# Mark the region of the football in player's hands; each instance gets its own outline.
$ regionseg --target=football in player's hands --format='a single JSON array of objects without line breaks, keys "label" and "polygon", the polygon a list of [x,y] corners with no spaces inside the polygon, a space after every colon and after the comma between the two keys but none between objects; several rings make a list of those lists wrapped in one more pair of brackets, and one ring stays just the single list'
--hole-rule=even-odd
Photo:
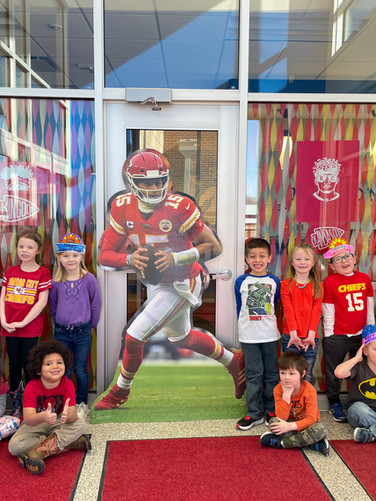
[{"label": "football in player's hands", "polygon": [[148,250],[141,255],[148,257],[150,261],[148,261],[145,269],[141,273],[141,278],[151,285],[155,285],[159,284],[163,274],[155,268],[155,262],[161,257],[156,255],[158,251],[156,248],[151,245],[146,245],[142,247]]}]

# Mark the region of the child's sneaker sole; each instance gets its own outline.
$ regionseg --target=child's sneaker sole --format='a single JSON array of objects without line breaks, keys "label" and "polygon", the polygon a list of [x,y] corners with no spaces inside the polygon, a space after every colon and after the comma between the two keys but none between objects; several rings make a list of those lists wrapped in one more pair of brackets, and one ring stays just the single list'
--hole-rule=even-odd
[{"label": "child's sneaker sole", "polygon": [[263,420],[265,419],[261,418],[257,420],[252,420],[250,417],[248,420],[245,418],[244,418],[237,422],[236,427],[241,430],[244,431],[246,431],[250,429],[254,426],[261,424],[265,421]]}]

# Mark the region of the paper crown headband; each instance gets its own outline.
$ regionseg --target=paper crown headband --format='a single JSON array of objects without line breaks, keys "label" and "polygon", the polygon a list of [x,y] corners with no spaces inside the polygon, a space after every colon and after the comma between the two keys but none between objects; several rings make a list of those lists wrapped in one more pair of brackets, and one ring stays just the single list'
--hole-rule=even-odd
[{"label": "paper crown headband", "polygon": [[368,325],[363,329],[362,334],[362,341],[365,346],[371,342],[374,341],[376,341],[376,326],[374,325]]},{"label": "paper crown headband", "polygon": [[349,252],[354,255],[354,251],[352,246],[344,239],[340,238],[337,238],[330,241],[328,250],[324,255],[324,259],[331,259],[337,255],[345,252]]},{"label": "paper crown headband", "polygon": [[68,233],[63,236],[58,244],[57,243],[56,249],[57,253],[68,252],[74,252],[79,253],[84,255],[86,248],[79,236],[73,233]]}]

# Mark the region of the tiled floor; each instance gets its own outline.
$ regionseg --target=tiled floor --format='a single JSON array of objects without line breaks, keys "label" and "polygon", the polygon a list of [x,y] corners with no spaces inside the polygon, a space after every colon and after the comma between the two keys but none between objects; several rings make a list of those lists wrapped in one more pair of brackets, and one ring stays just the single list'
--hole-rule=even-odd
[{"label": "tiled floor", "polygon": [[[219,420],[217,421],[172,422],[164,423],[125,423],[88,425],[88,430],[92,435],[92,441],[93,449],[87,454],[74,497],[72,501],[86,501],[97,500],[105,454],[107,440],[131,440],[169,438],[196,437],[260,435],[268,430],[265,425],[258,426],[246,432],[241,432],[235,428],[235,420]],[[333,497],[337,501],[362,501],[371,499],[347,467],[332,448],[328,457],[307,449],[306,454],[312,466]],[[346,423],[335,423],[327,412],[321,412],[322,420],[327,424],[329,431],[329,439],[353,439],[353,429]]]}]

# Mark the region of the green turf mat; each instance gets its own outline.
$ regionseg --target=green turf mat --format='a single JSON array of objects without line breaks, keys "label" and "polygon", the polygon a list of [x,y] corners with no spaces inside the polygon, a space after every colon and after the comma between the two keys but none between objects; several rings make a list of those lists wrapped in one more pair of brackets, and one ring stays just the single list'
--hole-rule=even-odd
[{"label": "green turf mat", "polygon": [[[235,399],[233,381],[231,377],[223,367],[214,365],[183,365],[149,365],[143,364],[137,374],[129,399],[123,406],[115,410],[101,411],[91,410],[90,419],[93,424],[124,422],[149,422],[230,419],[239,419],[246,414],[245,396],[240,400]],[[118,380],[116,374],[114,381]]]}]

